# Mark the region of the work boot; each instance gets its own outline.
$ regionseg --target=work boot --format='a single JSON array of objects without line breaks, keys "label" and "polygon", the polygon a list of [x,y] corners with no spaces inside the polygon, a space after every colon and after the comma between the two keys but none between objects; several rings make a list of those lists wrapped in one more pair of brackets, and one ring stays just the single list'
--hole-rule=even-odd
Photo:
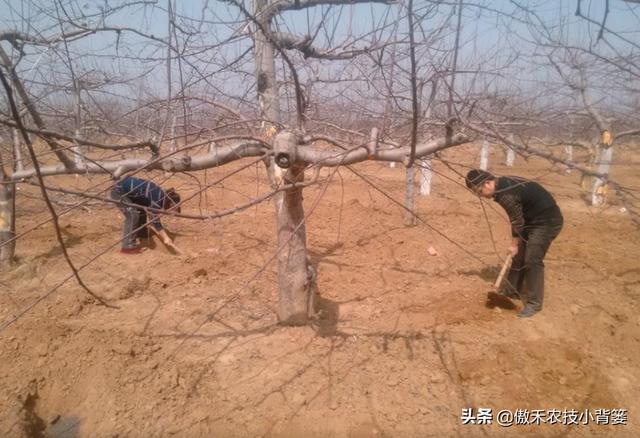
[{"label": "work boot", "polygon": [[540,311],[540,309],[535,306],[531,304],[526,304],[522,310],[516,315],[521,318],[530,317]]}]

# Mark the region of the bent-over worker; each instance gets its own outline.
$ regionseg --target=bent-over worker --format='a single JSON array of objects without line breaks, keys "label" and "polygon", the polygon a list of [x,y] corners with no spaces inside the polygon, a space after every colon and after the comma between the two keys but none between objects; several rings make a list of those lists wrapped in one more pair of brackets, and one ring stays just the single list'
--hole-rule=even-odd
[{"label": "bent-over worker", "polygon": [[[170,209],[180,212],[180,195],[172,188],[165,190],[153,182],[140,178],[129,176],[117,182],[111,193],[111,198],[115,200],[120,201],[118,205],[124,216],[123,238],[121,252],[127,254],[137,254],[142,250],[137,242],[137,238],[144,239],[149,239],[149,226],[157,234],[165,245],[179,254],[183,253],[175,244],[164,228],[159,217],[159,213]],[[150,220],[146,219],[149,214]]]},{"label": "bent-over worker", "polygon": [[512,240],[510,250],[513,257],[512,264],[505,284],[499,292],[501,295],[511,298],[521,298],[525,307],[518,313],[518,317],[530,317],[542,309],[544,294],[544,265],[543,260],[552,242],[559,234],[563,225],[563,216],[554,198],[546,189],[536,182],[513,176],[495,176],[483,170],[473,169],[466,176],[466,185],[481,197],[492,198],[505,210],[511,223]]}]

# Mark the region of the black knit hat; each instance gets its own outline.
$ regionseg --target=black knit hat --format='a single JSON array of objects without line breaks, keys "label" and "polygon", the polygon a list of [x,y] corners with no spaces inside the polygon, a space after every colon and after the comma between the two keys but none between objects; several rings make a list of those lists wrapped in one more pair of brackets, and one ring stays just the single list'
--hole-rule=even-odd
[{"label": "black knit hat", "polygon": [[483,182],[487,180],[492,180],[496,178],[490,173],[486,171],[478,169],[471,169],[467,174],[465,180],[466,186],[470,189],[476,188],[480,186]]}]

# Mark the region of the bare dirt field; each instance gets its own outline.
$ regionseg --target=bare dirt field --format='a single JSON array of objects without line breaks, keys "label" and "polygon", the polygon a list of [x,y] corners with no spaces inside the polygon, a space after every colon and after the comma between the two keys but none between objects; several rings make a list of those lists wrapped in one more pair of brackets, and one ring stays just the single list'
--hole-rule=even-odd
[{"label": "bare dirt field", "polygon": [[[460,186],[461,178],[438,161],[432,196],[418,198],[418,212],[423,221],[414,227],[403,227],[402,210],[384,195],[346,169],[341,169],[324,192],[322,185],[305,189],[308,247],[317,272],[320,312],[312,327],[279,327],[275,312],[277,296],[274,207],[271,201],[225,218],[201,222],[167,217],[163,222],[176,236],[176,244],[198,256],[186,260],[171,255],[156,241],[153,248],[137,256],[118,253],[122,217],[116,208],[93,201],[60,217],[61,225],[72,259],[79,267],[106,250],[104,255],[80,271],[83,280],[118,309],[98,305],[72,279],[51,290],[70,275],[49,223],[19,239],[16,266],[0,274],[0,324],[9,321],[29,305],[37,304],[0,333],[0,437],[458,437],[505,436],[546,437],[640,437],[640,261],[640,234],[616,197],[605,209],[586,206],[577,173],[568,174],[540,159],[518,159],[513,170],[494,164],[495,173],[537,177],[554,193],[565,216],[565,227],[546,257],[546,298],[543,312],[525,321],[515,317],[520,303],[487,298],[509,240],[508,223],[498,204],[486,202],[487,222],[478,199]],[[243,203],[269,188],[262,168],[252,167],[186,204],[187,213],[210,213]],[[369,162],[355,167],[396,200],[404,199],[404,169]],[[23,185],[18,196],[18,232],[26,231],[49,216],[35,188]],[[639,191],[640,155],[627,149],[616,152],[612,174],[615,179]],[[557,423],[497,425],[496,413],[539,410],[564,412]],[[50,178],[48,184],[82,189],[109,186],[105,176]],[[494,415],[491,425],[463,424],[461,417],[464,408],[491,408]],[[479,156],[476,145],[443,152],[442,157],[471,167]],[[186,194],[198,190],[196,179],[175,175],[164,186],[174,185]],[[52,193],[60,211],[76,202],[78,198]],[[208,171],[209,183],[241,164]],[[566,424],[574,409],[587,424]],[[169,175],[144,175],[162,183]],[[502,153],[495,153],[493,163],[502,163]]]}]

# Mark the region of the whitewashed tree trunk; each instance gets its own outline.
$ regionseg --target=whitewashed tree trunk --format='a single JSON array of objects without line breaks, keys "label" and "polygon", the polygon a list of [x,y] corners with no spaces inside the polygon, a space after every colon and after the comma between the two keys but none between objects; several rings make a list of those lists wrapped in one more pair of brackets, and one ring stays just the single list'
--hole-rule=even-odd
[{"label": "whitewashed tree trunk", "polygon": [[511,167],[514,165],[515,159],[515,153],[512,148],[508,148],[506,156],[506,166]]},{"label": "whitewashed tree trunk", "polygon": [[406,167],[406,182],[405,199],[404,226],[414,226],[416,222],[415,223],[414,208],[414,197],[415,187],[415,166]]},{"label": "whitewashed tree trunk", "polygon": [[[511,167],[514,165],[515,159],[515,153],[511,146],[507,145],[506,157],[505,158],[505,163],[507,167]],[[513,144],[515,142],[513,134],[509,134],[509,142]]]},{"label": "whitewashed tree trunk", "polygon": [[[573,161],[573,146],[571,145],[566,145],[564,148],[565,155],[566,157],[566,161],[572,163]],[[568,165],[565,171],[568,174],[572,172],[572,168]]]},{"label": "whitewashed tree trunk", "polygon": [[480,156],[480,169],[485,171],[488,169],[489,157],[489,144],[487,140],[484,140],[481,147]]},{"label": "whitewashed tree trunk", "polygon": [[425,196],[430,195],[431,191],[432,179],[433,174],[432,171],[432,158],[433,157],[429,156],[421,160],[420,181],[420,195]]},{"label": "whitewashed tree trunk", "polygon": [[[601,178],[595,178],[594,181],[592,191],[592,206],[601,206],[605,204],[606,200],[606,181]],[[613,147],[602,147],[600,150],[597,162],[598,166],[597,169],[597,173],[608,176],[613,153]]]},{"label": "whitewashed tree trunk", "polygon": [[[75,129],[74,133],[76,138],[82,139],[83,121],[81,91],[80,83],[77,79],[74,84],[76,112]],[[76,141],[72,149],[74,156],[74,161],[77,167],[85,167],[85,161],[82,149],[80,145]]]}]

